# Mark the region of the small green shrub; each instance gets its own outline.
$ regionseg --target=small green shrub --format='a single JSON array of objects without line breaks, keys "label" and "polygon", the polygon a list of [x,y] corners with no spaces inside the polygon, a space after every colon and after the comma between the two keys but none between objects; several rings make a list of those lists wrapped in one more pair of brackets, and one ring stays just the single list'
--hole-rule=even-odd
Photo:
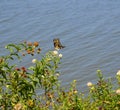
[{"label": "small green shrub", "polygon": [[[57,50],[47,52],[45,55],[41,55],[41,49],[38,42],[22,42],[24,43],[16,44],[10,44],[5,47],[5,48],[9,50],[9,54],[5,56],[1,56],[0,59],[0,109],[3,110],[57,110],[119,110],[120,108],[120,72],[119,70],[116,76],[118,83],[118,89],[114,90],[113,85],[110,80],[105,80],[102,73],[99,69],[97,72],[98,76],[98,80],[96,84],[91,83],[93,82],[88,82],[87,85],[89,88],[89,93],[85,96],[77,90],[76,85],[77,81],[75,80],[70,84],[70,88],[66,90],[62,87],[61,88],[60,83],[58,79],[60,74],[58,70],[56,69],[59,67],[60,59],[62,58],[62,54],[59,54]],[[40,54],[40,58],[38,59],[34,59],[30,62],[34,63],[29,67],[24,67],[26,66],[19,67],[19,65],[11,63],[16,60],[20,60],[28,55],[34,56],[36,54]]]}]

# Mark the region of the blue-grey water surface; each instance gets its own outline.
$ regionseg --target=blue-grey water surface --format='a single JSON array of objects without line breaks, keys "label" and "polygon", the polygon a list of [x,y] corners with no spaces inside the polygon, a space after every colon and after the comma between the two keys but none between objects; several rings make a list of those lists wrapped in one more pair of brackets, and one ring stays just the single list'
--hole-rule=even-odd
[{"label": "blue-grey water surface", "polygon": [[[61,74],[60,79],[63,84],[67,86],[74,79],[78,80],[78,89],[83,89],[87,88],[86,85],[87,81],[96,82],[96,70],[101,69],[104,74],[105,78],[114,77],[116,73],[120,68],[120,9],[120,0],[0,0],[0,54],[5,56],[4,46],[9,43],[17,43],[25,40],[30,41],[39,41],[41,46],[44,51],[47,51],[53,49],[53,45],[52,40],[57,37],[61,39],[61,42],[67,47],[59,52],[63,53],[62,63],[60,64],[60,68]],[[30,64],[31,60],[29,60],[29,55],[24,64]]]}]

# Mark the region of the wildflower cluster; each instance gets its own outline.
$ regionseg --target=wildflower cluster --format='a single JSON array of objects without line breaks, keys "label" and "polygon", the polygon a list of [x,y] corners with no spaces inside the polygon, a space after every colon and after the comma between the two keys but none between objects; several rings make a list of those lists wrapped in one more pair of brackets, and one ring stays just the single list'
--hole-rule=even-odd
[{"label": "wildflower cluster", "polygon": [[56,71],[56,70],[60,61],[60,57],[57,55],[52,54],[54,53],[53,51],[47,52],[46,55],[40,58],[42,60],[37,59],[33,59],[31,62],[36,65],[34,65],[27,68],[25,66],[19,67],[17,66],[19,65],[12,65],[10,62],[15,59],[16,56],[18,59],[18,60],[22,58],[22,56],[26,56],[27,54],[31,54],[32,56],[37,53],[38,55],[41,51],[41,48],[37,47],[39,46],[39,43],[37,42],[22,42],[24,43],[16,44],[10,44],[6,46],[6,49],[8,49],[10,53],[9,55],[0,57],[0,93],[1,91],[0,98],[0,109],[12,109],[14,108],[16,110],[36,108],[40,108],[40,102],[39,104],[37,103],[41,100],[39,98],[36,102],[36,99],[40,96],[36,94],[36,90],[44,90],[45,96],[51,91],[56,88],[57,88],[58,83],[57,85],[59,73],[60,72]]},{"label": "wildflower cluster", "polygon": [[57,50],[54,50],[53,53],[54,55],[58,55],[60,59],[61,57],[62,59],[62,54],[61,53],[59,54]]},{"label": "wildflower cluster", "polygon": [[[21,57],[17,54],[20,53],[22,53],[22,56],[24,56],[28,54],[32,55],[33,57],[35,53],[36,54],[37,53],[38,55],[41,51],[41,48],[37,47],[39,46],[39,42],[32,42],[34,43],[30,42],[25,42],[27,41],[24,42],[16,45],[14,44],[9,44],[6,46],[4,47],[10,51],[10,56],[13,56],[13,55],[19,57]],[[10,58],[14,59],[12,57]]]},{"label": "wildflower cluster", "polygon": [[[92,84],[92,82],[88,82],[87,85],[89,87],[90,91],[90,96],[91,98],[89,99],[93,101],[90,101],[91,105],[89,109],[92,110],[92,109],[97,110],[119,110],[120,108],[120,102],[119,104],[120,96],[120,88],[116,89],[115,87],[113,90],[113,86],[111,82],[111,79],[105,80],[101,71],[99,70],[97,71],[98,77],[99,78],[97,84]],[[120,71],[118,71],[116,75],[116,76],[118,80],[118,84],[120,80]]]},{"label": "wildflower cluster", "polygon": [[[120,108],[120,71],[117,72],[116,77],[116,78],[118,82],[118,86],[117,87],[113,87],[113,83],[112,85],[110,78],[109,80],[104,79],[102,72],[99,70],[97,71],[98,79],[97,83],[93,84],[92,82],[88,82],[87,85],[89,89],[89,94],[86,95],[86,96],[78,91],[76,85],[77,81],[75,80],[71,83],[69,88],[68,89],[64,89],[64,88],[60,86],[59,78],[60,74],[58,70],[59,65],[62,57],[62,54],[57,51],[56,50],[47,52],[43,57],[40,53],[41,49],[38,42],[25,42],[16,45],[14,44],[10,44],[5,47],[9,50],[9,54],[5,56],[1,56],[0,59],[0,110],[119,110]],[[19,65],[10,63],[13,61],[17,59],[15,57],[19,58],[17,60],[21,59],[24,55],[24,57],[29,54],[32,55],[31,57],[36,54],[39,54],[40,60],[39,58],[35,58],[31,61],[29,62],[32,62],[32,66],[28,67],[28,68],[24,66],[25,65],[19,67]]]}]

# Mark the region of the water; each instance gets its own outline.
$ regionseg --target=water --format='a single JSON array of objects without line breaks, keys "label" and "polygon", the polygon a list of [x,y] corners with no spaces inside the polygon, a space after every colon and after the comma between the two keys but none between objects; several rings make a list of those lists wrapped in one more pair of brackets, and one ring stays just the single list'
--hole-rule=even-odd
[{"label": "water", "polygon": [[[5,54],[3,47],[7,44],[16,42],[17,43],[25,40],[32,41],[39,41],[41,46],[44,51],[47,51],[53,49],[52,39],[57,37],[61,39],[61,42],[67,47],[60,52],[63,54],[62,64],[60,64],[60,68],[61,74],[60,79],[63,85],[68,86],[72,80],[77,79],[78,81],[78,89],[85,90],[87,81],[96,82],[96,70],[101,69],[104,74],[105,78],[113,77],[120,68],[120,51],[119,47],[120,43],[120,1],[118,0],[77,0],[35,0],[37,1],[31,0],[18,0],[20,1],[14,0],[11,1],[7,0],[1,0],[0,3],[0,54],[3,55]],[[30,64],[29,56],[23,64]]]}]

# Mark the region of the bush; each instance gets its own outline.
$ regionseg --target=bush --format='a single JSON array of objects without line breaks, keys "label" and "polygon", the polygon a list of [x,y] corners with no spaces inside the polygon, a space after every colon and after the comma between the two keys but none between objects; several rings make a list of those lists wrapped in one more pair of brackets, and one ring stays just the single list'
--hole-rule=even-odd
[{"label": "bush", "polygon": [[[59,65],[62,54],[59,54],[57,50],[47,52],[43,57],[41,54],[41,48],[39,48],[39,43],[37,42],[22,42],[24,43],[16,44],[10,44],[6,46],[6,50],[7,48],[9,50],[9,54],[5,56],[1,56],[0,59],[0,109],[5,110],[47,110],[51,109],[56,110],[114,110],[119,110],[120,108],[120,91],[119,87],[120,81],[120,72],[117,73],[118,86],[118,90],[114,90],[112,86],[111,80],[105,80],[100,70],[97,71],[98,76],[98,80],[96,84],[92,84],[92,82],[88,82],[89,91],[89,95],[85,96],[77,90],[76,85],[77,81],[75,80],[71,83],[70,87],[68,90],[64,90],[60,85],[60,83],[58,79],[60,74],[58,70],[57,69]],[[36,54],[40,54],[40,58],[38,59],[33,59],[31,62],[34,64],[28,68],[24,66],[20,67],[17,67],[20,65],[12,64],[12,61],[16,60],[20,60],[28,55],[34,56]]]}]

